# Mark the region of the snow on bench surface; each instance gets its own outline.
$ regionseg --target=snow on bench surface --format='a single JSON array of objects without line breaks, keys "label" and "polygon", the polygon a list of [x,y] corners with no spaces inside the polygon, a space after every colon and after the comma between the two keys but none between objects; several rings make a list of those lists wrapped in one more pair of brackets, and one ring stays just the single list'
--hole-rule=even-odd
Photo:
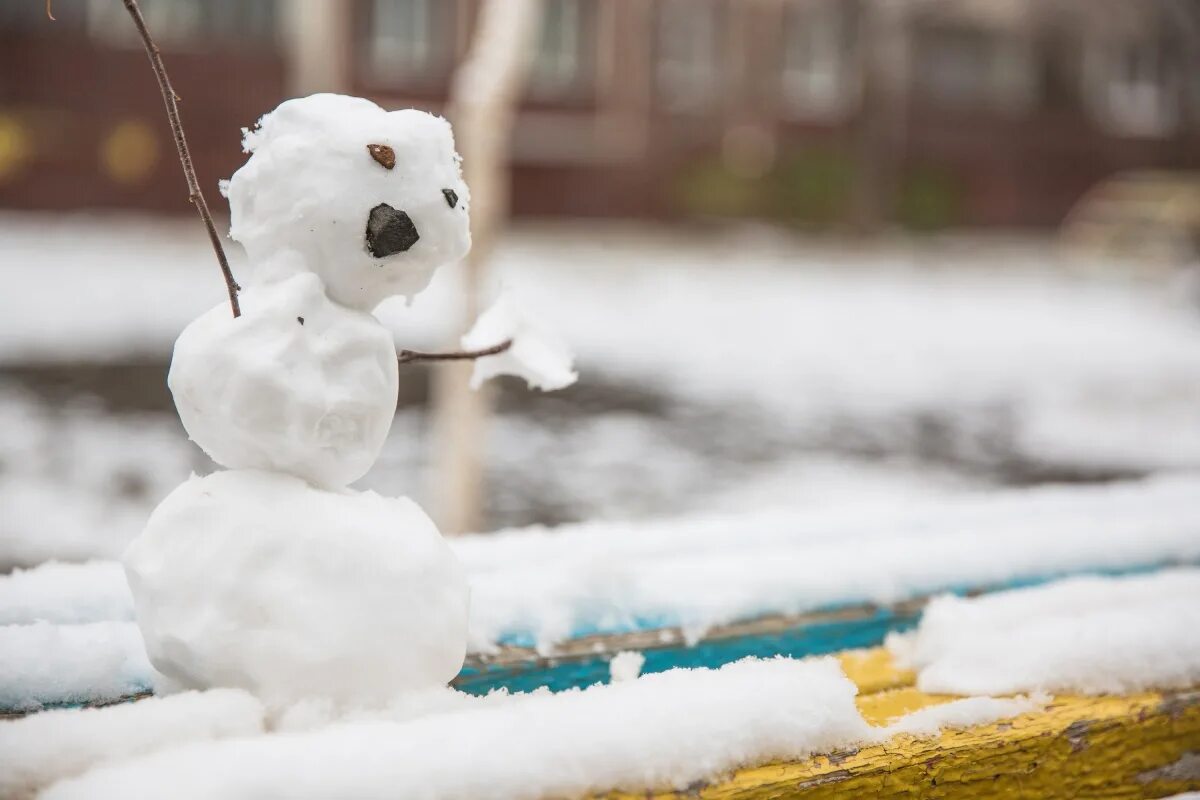
[{"label": "snow on bench surface", "polygon": [[454,538],[452,545],[467,568],[472,587],[472,649],[485,650],[497,642],[550,644],[573,636],[679,625],[697,636],[710,626],[769,613],[797,613],[831,605],[861,602],[886,603],[938,591],[1008,583],[1092,570],[1118,570],[1200,559],[1200,478],[1193,475],[1106,486],[1027,489],[945,500],[900,511],[849,510],[819,513],[771,512],[646,524],[597,523]]},{"label": "snow on bench surface", "polygon": [[101,561],[78,564],[52,562],[30,569],[16,569],[8,575],[0,577],[0,625],[24,624],[40,621],[55,623],[82,623],[115,620],[129,620],[133,618],[132,598],[120,562]]},{"label": "snow on bench surface", "polygon": [[[893,772],[904,767],[910,754],[938,755],[938,741],[921,742],[944,732],[964,731],[950,751],[961,763],[972,736],[996,739],[997,730],[972,728],[1019,717],[1028,725],[1057,730],[1091,709],[1047,697],[973,697],[950,701],[909,689],[859,697],[833,658],[805,660],[748,660],[716,670],[675,670],[616,684],[555,694],[469,696],[448,690],[401,698],[388,710],[331,719],[319,704],[284,715],[273,734],[184,746],[100,765],[77,780],[65,780],[43,796],[53,798],[113,796],[203,798],[352,796],[356,797],[519,798],[562,797],[614,790],[674,789],[687,792],[704,783],[729,780],[728,786],[795,789],[807,773],[817,773],[817,784],[859,777],[863,767]],[[997,767],[1028,774],[1029,764],[1018,759]],[[1052,701],[1056,710],[1043,724],[1038,715]],[[836,753],[839,759],[808,759],[815,753]],[[962,764],[947,764],[947,774],[962,770]],[[1115,721],[1123,707],[1106,710]],[[1153,699],[1142,695],[1135,711]]]},{"label": "snow on bench surface", "polygon": [[[748,766],[787,761],[779,776],[755,778],[770,783],[825,766],[803,761],[812,755],[863,747],[861,763],[843,760],[845,777],[901,768],[908,754],[937,755],[936,750],[892,738],[900,734],[924,737],[1019,716],[1029,723],[1012,729],[1045,750],[1047,742],[1060,742],[1074,723],[1099,713],[1109,722],[1093,733],[1101,762],[1123,745],[1122,779],[1138,779],[1177,757],[1170,748],[1152,751],[1162,764],[1137,757],[1143,737],[1148,748],[1161,736],[1184,748],[1178,737],[1196,735],[1196,709],[1174,708],[1160,694],[1102,698],[1102,704],[1081,697],[990,697],[1019,685],[1072,693],[1190,688],[1200,683],[1200,627],[1194,602],[1200,590],[1200,569],[1188,568],[1123,579],[1067,579],[1042,588],[1013,590],[968,601],[940,598],[908,649],[920,669],[940,669],[935,685],[897,690],[859,699],[837,658],[746,660],[715,670],[672,670],[581,690],[475,697],[448,690],[398,697],[389,709],[338,714],[318,700],[280,713],[275,733],[184,745],[123,759],[136,750],[113,743],[118,759],[51,787],[46,798],[105,797],[255,798],[260,797],[510,797],[576,796],[607,790],[684,789]],[[1018,759],[995,768],[1028,775],[1042,756],[1029,765]],[[974,694],[951,703],[922,692]],[[102,732],[105,710],[88,719]],[[996,675],[1014,677],[1003,684],[986,682]],[[969,736],[953,750],[962,758]],[[1062,771],[1052,762],[1042,773]]]},{"label": "snow on bench surface", "polygon": [[140,633],[133,622],[106,621],[86,624],[56,625],[46,622],[0,627],[0,709],[33,710],[46,703],[63,704],[112,700],[147,691],[151,688],[153,671],[148,660]]},{"label": "snow on bench surface", "polygon": [[[680,625],[697,635],[710,626],[770,613],[797,613],[836,604],[866,602],[887,603],[947,589],[994,585],[1091,570],[1118,570],[1200,560],[1200,476],[1184,475],[1107,486],[1027,489],[945,500],[900,511],[768,512],[631,524],[611,522],[516,530],[454,538],[450,543],[468,570],[472,586],[472,650],[488,650],[498,642],[550,644],[578,635]],[[122,573],[111,561],[81,565],[46,565],[0,578],[0,620],[15,624],[40,620],[72,622],[133,618]]]},{"label": "snow on bench surface", "polygon": [[795,759],[854,745],[875,735],[854,704],[856,689],[833,659],[800,660],[742,661],[716,670],[677,670],[571,692],[470,698],[463,707],[401,721],[379,718],[330,725],[313,731],[192,745],[101,768],[51,788],[45,799],[112,797],[234,798],[419,797],[455,798],[575,796],[616,788],[682,787],[741,766],[777,759]]},{"label": "snow on bench surface", "polygon": [[1200,569],[1177,569],[1144,576],[1113,578],[1074,578],[1035,588],[1003,592],[971,599],[948,596],[932,600],[913,634],[889,637],[892,650],[918,671],[917,686],[925,692],[963,694],[1004,694],[1022,691],[1067,691],[1090,694],[1124,694],[1151,689],[1183,689],[1200,684]]},{"label": "snow on bench surface", "polygon": [[151,698],[135,703],[95,709],[65,709],[50,711],[16,720],[0,721],[0,797],[8,798],[26,795],[57,780],[77,775],[100,763],[136,756],[186,742],[257,734],[263,730],[264,712],[261,703],[241,690],[219,689],[205,692],[189,692],[165,698]]},{"label": "snow on bench surface", "polygon": [[[466,566],[472,585],[472,650],[485,652],[500,642],[546,645],[574,636],[681,625],[693,639],[710,626],[771,613],[795,613],[847,603],[886,603],[940,591],[1027,582],[1077,572],[1132,569],[1200,560],[1200,477],[1178,476],[1120,485],[1022,490],[938,503],[881,516],[876,512],[769,513],[640,524],[599,523],[455,538],[450,542]],[[0,577],[0,620],[41,624],[0,627],[2,641],[20,642],[21,657],[0,664],[0,706],[14,708],[112,697],[114,692],[144,691],[153,682],[132,622],[128,595],[120,567],[109,561],[78,565],[50,564]],[[115,620],[96,627],[48,623],[103,619]]]}]

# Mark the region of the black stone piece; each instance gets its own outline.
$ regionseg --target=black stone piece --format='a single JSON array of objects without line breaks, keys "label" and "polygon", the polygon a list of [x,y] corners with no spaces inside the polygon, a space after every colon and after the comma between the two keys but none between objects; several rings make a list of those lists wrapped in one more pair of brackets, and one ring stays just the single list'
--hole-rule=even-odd
[{"label": "black stone piece", "polygon": [[409,250],[420,238],[415,225],[407,214],[386,204],[379,204],[371,210],[366,227],[366,242],[368,251],[377,258],[382,258]]},{"label": "black stone piece", "polygon": [[457,193],[452,189],[443,189],[442,192],[450,208],[455,208],[458,201]]},{"label": "black stone piece", "polygon": [[297,319],[298,323],[303,326],[305,323],[304,317],[298,315]]}]

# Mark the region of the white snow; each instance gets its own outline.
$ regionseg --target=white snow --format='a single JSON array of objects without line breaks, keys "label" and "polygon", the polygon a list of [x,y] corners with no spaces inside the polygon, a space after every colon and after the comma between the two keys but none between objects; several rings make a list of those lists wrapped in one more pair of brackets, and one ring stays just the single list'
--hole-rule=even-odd
[{"label": "white snow", "polygon": [[854,745],[874,735],[854,705],[855,688],[832,659],[798,660],[742,661],[716,670],[674,670],[620,683],[556,694],[538,693],[501,698],[476,698],[462,709],[395,722],[380,719],[337,724],[310,732],[191,745],[104,767],[52,787],[45,800],[94,797],[253,798],[269,796],[305,797],[524,798],[577,796],[617,788],[639,791],[651,787],[684,789],[695,781],[715,778],[742,765],[802,757]]},{"label": "white snow", "polygon": [[225,689],[200,693],[190,692],[166,698],[151,698],[101,709],[65,709],[48,711],[16,720],[0,721],[0,796],[11,798],[27,796],[50,783],[80,774],[97,765],[146,754],[187,742],[257,734],[263,730],[263,709],[256,699],[242,691]]},{"label": "white snow", "polygon": [[56,623],[81,623],[99,621],[132,619],[132,600],[121,564],[111,561],[78,564],[48,562],[29,570],[16,569],[10,574],[0,576],[0,625],[26,624],[41,621]]},{"label": "white snow", "polygon": [[512,375],[524,379],[530,387],[547,391],[562,389],[574,383],[579,376],[572,368],[573,359],[565,344],[543,326],[534,321],[520,307],[510,292],[505,292],[479,317],[472,328],[460,341],[466,350],[483,349],[510,340],[512,345],[501,354],[476,359],[470,384],[475,389],[489,379],[501,375]]},{"label": "white snow", "polygon": [[[590,222],[586,226],[518,229],[499,245],[494,272],[498,283],[522,288],[522,299],[570,343],[584,372],[690,401],[741,408],[785,432],[817,434],[846,419],[903,439],[912,415],[939,414],[966,434],[993,434],[1020,456],[1152,468],[1200,465],[1200,319],[1154,284],[1067,273],[1051,249],[975,238],[966,245],[895,243],[876,250],[836,250],[799,239],[765,236],[659,234]],[[196,315],[224,300],[208,241],[194,220],[0,214],[0,263],[37,263],[38,270],[13,270],[0,319],[0,361],[118,359],[140,354],[165,357],[178,333]],[[393,300],[378,310],[404,347],[432,349],[453,337],[461,284],[456,271],[447,267],[409,309]],[[63,285],[72,285],[79,296],[111,298],[112,302],[75,304],[68,315],[59,313]],[[244,255],[235,243],[230,252],[239,278],[250,280]],[[112,294],[113,276],[119,276],[122,292]]]},{"label": "white snow", "polygon": [[190,437],[216,462],[231,469],[263,469],[292,474],[329,489],[345,486],[366,474],[378,456],[393,420],[399,382],[395,347],[390,335],[372,315],[338,306],[326,297],[320,281],[314,274],[302,273],[275,283],[253,287],[241,294],[242,315],[234,319],[227,304],[220,304],[191,323],[176,342],[168,382],[181,420]]},{"label": "white snow", "polygon": [[1192,687],[1200,682],[1200,569],[1188,568],[1124,578],[1081,577],[1060,581],[1046,586],[998,593],[968,600],[947,595],[930,603],[915,633],[891,643],[898,656],[918,670],[917,687],[926,692],[961,694],[1006,694],[1024,691],[1050,691],[1095,694]]},{"label": "white snow", "polygon": [[[414,109],[387,112],[365,99],[329,94],[321,94],[286,101],[259,121],[258,127],[245,133],[244,146],[251,156],[226,185],[231,213],[231,236],[245,247],[257,280],[276,281],[280,276],[307,270],[320,276],[332,301],[368,312],[389,295],[413,295],[425,288],[436,267],[462,259],[470,247],[469,192],[462,179],[450,125],[445,120]],[[403,249],[383,248],[368,236],[368,222],[382,205],[401,215],[411,237]],[[394,164],[390,169],[373,157],[368,145],[389,146]]]},{"label": "white snow", "polygon": [[48,704],[112,700],[151,689],[152,673],[141,637],[135,623],[108,621],[74,625],[56,625],[46,622],[0,627],[0,708],[24,710],[36,709]]},{"label": "white snow", "polygon": [[645,662],[645,656],[639,651],[621,651],[613,656],[609,665],[611,682],[618,682],[634,680],[638,677]]},{"label": "white snow", "polygon": [[904,715],[884,728],[889,736],[903,733],[922,737],[935,735],[946,729],[960,729],[1010,718],[1026,713],[1043,709],[1050,699],[1048,695],[1021,696],[1002,698],[984,696],[963,698],[919,709]]},{"label": "white snow", "polygon": [[[1172,477],[1121,485],[1020,490],[917,503],[903,508],[745,514],[643,523],[598,523],[455,538],[447,543],[465,567],[471,590],[471,648],[485,651],[504,638],[548,645],[579,633],[687,623],[692,630],[765,613],[799,612],[842,602],[890,602],[955,586],[970,587],[1072,572],[1200,560],[1200,477]],[[129,610],[109,604],[120,591],[109,565],[96,564],[77,568],[97,590],[94,611],[80,591],[55,580],[29,582],[45,615],[67,622],[96,617],[107,607],[115,620],[129,617]],[[0,613],[14,620],[24,614],[18,595],[0,593],[17,604],[0,606]]]},{"label": "white snow", "polygon": [[344,705],[371,704],[405,690],[444,685],[458,673],[465,655],[468,591],[462,569],[431,521],[411,500],[386,498],[372,492],[322,491],[290,476],[260,471],[221,471],[185,482],[154,511],[142,535],[132,543],[124,559],[138,620],[152,664],[163,674],[185,688],[233,687],[246,689],[274,707],[310,697],[326,697]]},{"label": "white snow", "polygon": [[1084,487],[1027,489],[959,497],[885,510],[843,508],[814,513],[770,512],[634,524],[596,523],[455,538],[451,545],[466,567],[472,588],[471,646],[483,650],[501,640],[535,642],[543,647],[580,633],[678,625],[693,631],[765,613],[797,613],[832,604],[860,602],[885,603],[955,587],[976,587],[1072,572],[1200,560],[1200,478],[1174,475],[1137,483]]}]

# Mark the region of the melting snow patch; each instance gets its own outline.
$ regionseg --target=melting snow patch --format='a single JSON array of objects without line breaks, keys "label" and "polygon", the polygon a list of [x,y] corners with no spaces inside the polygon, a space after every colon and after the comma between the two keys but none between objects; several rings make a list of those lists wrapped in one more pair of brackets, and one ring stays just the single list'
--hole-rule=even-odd
[{"label": "melting snow patch", "polygon": [[903,716],[884,729],[887,736],[904,733],[920,736],[934,736],[943,729],[960,729],[1014,717],[1027,712],[1039,710],[1049,702],[1049,696],[1038,694],[1031,697],[1019,696],[1011,698],[979,697],[970,697],[920,709]]},{"label": "melting snow patch", "polygon": [[239,690],[221,689],[200,693],[192,692],[165,698],[156,698],[100,709],[68,709],[50,711],[16,720],[0,722],[0,797],[23,796],[55,781],[77,775],[98,764],[136,756],[181,743],[260,733],[263,726],[263,709],[257,700]]},{"label": "melting snow patch", "polygon": [[1145,576],[1121,578],[1073,578],[1042,587],[1004,592],[973,599],[948,596],[936,599],[927,608],[918,629],[907,637],[894,637],[889,644],[898,657],[919,671],[917,686],[925,692],[960,694],[1009,694],[1022,691],[1058,691],[1091,694],[1120,693],[1188,687],[1200,683],[1200,569],[1176,569]]},{"label": "melting snow patch", "polygon": [[743,765],[802,758],[867,741],[874,735],[854,705],[855,688],[833,659],[801,661],[779,659],[767,661],[746,660],[715,670],[674,670],[620,683],[556,694],[544,693],[475,699],[462,710],[419,717],[402,722],[376,720],[336,724],[316,731],[191,745],[100,768],[51,788],[45,800],[105,797],[147,798],[169,796],[175,798],[345,797],[530,798],[572,796],[612,789],[680,788],[721,775]]},{"label": "melting snow patch", "polygon": [[645,657],[641,652],[633,651],[621,651],[612,658],[609,665],[611,682],[627,681],[636,679],[640,674],[645,662]]}]

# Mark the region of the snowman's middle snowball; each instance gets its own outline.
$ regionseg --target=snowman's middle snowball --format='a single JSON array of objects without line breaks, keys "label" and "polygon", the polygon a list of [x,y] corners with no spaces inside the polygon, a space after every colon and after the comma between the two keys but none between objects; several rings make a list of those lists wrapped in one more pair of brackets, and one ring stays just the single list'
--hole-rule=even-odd
[{"label": "snowman's middle snowball", "polygon": [[232,469],[270,469],[298,476],[318,485],[333,488],[345,486],[363,476],[376,460],[394,418],[398,384],[396,352],[391,334],[370,314],[341,307],[328,299],[316,275],[301,272],[280,282],[255,286],[243,293],[243,316],[234,319],[224,303],[190,323],[176,343],[168,380],[181,420],[190,437],[217,462]]}]

